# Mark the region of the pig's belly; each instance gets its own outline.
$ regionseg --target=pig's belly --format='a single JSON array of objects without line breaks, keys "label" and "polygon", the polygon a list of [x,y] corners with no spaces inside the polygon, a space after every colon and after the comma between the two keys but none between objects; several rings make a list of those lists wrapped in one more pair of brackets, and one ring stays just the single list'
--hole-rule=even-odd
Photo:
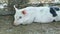
[{"label": "pig's belly", "polygon": [[54,17],[51,16],[53,15],[41,15],[43,16],[39,15],[41,16],[37,15],[34,21],[35,22],[42,23],[46,23],[53,22],[54,18]]}]

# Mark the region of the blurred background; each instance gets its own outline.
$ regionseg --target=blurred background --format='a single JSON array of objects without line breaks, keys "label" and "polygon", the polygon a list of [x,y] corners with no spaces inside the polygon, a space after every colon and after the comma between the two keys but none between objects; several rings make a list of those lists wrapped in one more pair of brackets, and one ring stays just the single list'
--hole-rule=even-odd
[{"label": "blurred background", "polygon": [[35,7],[42,6],[59,6],[60,8],[60,0],[0,0],[0,34],[60,34],[60,22],[54,22],[46,24],[33,23],[29,25],[22,25],[16,26],[18,27],[11,25],[13,24],[15,11],[13,7],[13,5],[17,5],[15,6],[20,9],[30,6],[37,6]]}]

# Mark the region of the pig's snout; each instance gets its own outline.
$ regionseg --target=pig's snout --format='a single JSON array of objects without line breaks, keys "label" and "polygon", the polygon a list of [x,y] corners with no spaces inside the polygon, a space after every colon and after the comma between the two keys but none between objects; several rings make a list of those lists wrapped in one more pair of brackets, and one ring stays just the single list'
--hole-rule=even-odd
[{"label": "pig's snout", "polygon": [[13,25],[18,26],[20,24],[18,22],[14,21]]}]

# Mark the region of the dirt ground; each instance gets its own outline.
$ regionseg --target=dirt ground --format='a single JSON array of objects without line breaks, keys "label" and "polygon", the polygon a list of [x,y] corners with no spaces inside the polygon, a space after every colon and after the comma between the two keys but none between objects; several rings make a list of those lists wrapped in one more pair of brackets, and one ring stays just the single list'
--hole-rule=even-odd
[{"label": "dirt ground", "polygon": [[46,24],[33,23],[29,25],[21,25],[17,26],[17,27],[12,25],[13,21],[13,17],[11,16],[0,16],[0,34],[60,34],[60,22],[54,22]]}]

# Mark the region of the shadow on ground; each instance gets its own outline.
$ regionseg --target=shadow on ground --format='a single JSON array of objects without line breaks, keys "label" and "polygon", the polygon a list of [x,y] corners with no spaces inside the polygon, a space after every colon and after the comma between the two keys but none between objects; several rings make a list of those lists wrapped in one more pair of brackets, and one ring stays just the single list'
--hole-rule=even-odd
[{"label": "shadow on ground", "polygon": [[20,25],[16,27],[12,25],[13,21],[13,17],[11,16],[0,16],[0,34],[60,34],[60,22],[55,22],[47,24],[45,24],[33,23],[29,25],[25,25],[24,27],[24,25]]}]

